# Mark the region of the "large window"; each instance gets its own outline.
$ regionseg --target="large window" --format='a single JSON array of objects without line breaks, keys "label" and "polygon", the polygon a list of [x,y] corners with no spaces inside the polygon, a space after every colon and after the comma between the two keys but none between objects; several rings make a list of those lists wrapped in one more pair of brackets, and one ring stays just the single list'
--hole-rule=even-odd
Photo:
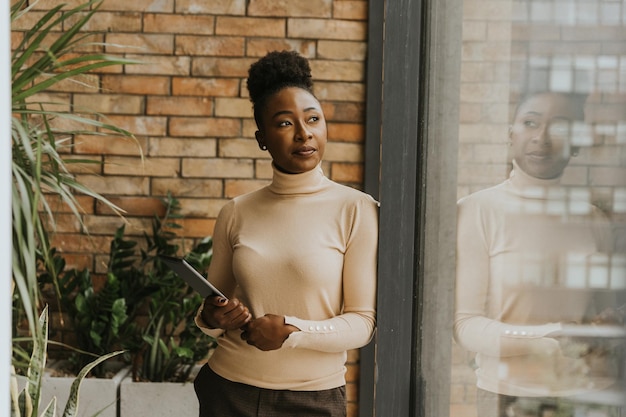
[{"label": "large window", "polygon": [[601,0],[557,1],[464,1],[461,68],[460,72],[457,197],[465,198],[459,209],[455,323],[456,337],[452,352],[451,416],[618,416],[624,401],[624,318],[626,314],[626,238],[624,200],[626,188],[626,2]]},{"label": "large window", "polygon": [[622,0],[443,0],[419,2],[386,2],[383,52],[381,121],[381,238],[379,318],[376,364],[375,415],[478,417],[501,416],[613,417],[626,415],[626,367],[624,325],[626,313],[626,2]]}]

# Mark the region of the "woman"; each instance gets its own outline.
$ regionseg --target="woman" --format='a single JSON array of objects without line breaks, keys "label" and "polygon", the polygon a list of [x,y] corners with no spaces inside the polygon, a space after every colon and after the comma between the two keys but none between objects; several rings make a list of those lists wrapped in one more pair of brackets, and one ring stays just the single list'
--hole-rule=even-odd
[{"label": "woman", "polygon": [[556,406],[554,398],[570,398],[605,388],[613,382],[610,373],[596,361],[590,362],[588,341],[563,338],[572,323],[588,323],[597,312],[589,307],[595,289],[585,272],[590,256],[610,250],[602,219],[581,193],[560,186],[560,179],[571,157],[579,153],[573,133],[578,131],[584,116],[584,98],[571,94],[546,92],[528,95],[518,105],[510,131],[510,142],[513,158],[513,169],[508,179],[499,185],[480,191],[460,200],[458,206],[457,283],[456,292],[455,337],[460,345],[476,354],[478,416],[541,416],[540,409],[549,410]]},{"label": "woman", "polygon": [[377,203],[369,195],[331,181],[323,175],[321,164],[327,139],[326,123],[321,105],[314,95],[309,62],[296,52],[270,52],[250,67],[247,84],[258,129],[256,139],[261,150],[268,151],[272,158],[273,178],[269,186],[234,199],[224,206],[218,217],[213,238],[213,257],[208,273],[209,278],[229,299],[207,298],[195,321],[205,333],[219,337],[217,348],[196,379],[195,386],[202,417],[287,416],[346,416],[345,371],[346,351],[363,346],[370,340],[375,326],[377,235]]}]

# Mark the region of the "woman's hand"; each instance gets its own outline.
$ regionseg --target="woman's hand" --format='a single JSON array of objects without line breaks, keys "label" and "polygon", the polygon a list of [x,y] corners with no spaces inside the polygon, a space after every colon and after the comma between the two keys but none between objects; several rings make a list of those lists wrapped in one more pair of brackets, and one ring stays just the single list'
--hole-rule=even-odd
[{"label": "woman's hand", "polygon": [[271,314],[268,314],[264,316],[251,321],[242,329],[241,338],[249,344],[263,351],[267,351],[279,349],[292,332],[299,331],[298,328],[292,325],[285,324],[285,317]]},{"label": "woman's hand", "polygon": [[239,329],[245,326],[252,318],[248,308],[235,298],[229,300],[219,296],[210,296],[205,299],[201,316],[204,322],[212,328],[218,328],[226,330],[232,330]]}]

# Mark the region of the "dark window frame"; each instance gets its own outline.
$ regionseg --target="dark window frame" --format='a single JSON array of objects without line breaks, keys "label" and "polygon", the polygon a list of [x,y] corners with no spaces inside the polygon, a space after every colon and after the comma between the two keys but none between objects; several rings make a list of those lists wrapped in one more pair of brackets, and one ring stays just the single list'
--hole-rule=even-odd
[{"label": "dark window frame", "polygon": [[456,187],[458,112],[457,94],[459,85],[462,7],[455,0],[369,2],[369,17],[365,168],[365,189],[381,201],[379,247],[378,328],[374,343],[361,350],[360,417],[404,416],[409,417],[446,416],[449,412],[451,330],[454,280],[455,231]]}]

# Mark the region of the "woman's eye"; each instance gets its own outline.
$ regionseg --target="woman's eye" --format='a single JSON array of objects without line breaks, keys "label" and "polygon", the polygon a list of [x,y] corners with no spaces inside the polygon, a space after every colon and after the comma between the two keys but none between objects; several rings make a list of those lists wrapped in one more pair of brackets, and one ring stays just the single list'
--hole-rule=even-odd
[{"label": "woman's eye", "polygon": [[525,120],[523,123],[523,125],[527,127],[536,128],[538,125],[538,123],[532,120]]},{"label": "woman's eye", "polygon": [[280,121],[278,125],[280,127],[289,126],[292,124],[288,121]]},{"label": "woman's eye", "polygon": [[312,116],[309,118],[309,122],[315,122],[319,121],[319,117],[317,116]]}]

